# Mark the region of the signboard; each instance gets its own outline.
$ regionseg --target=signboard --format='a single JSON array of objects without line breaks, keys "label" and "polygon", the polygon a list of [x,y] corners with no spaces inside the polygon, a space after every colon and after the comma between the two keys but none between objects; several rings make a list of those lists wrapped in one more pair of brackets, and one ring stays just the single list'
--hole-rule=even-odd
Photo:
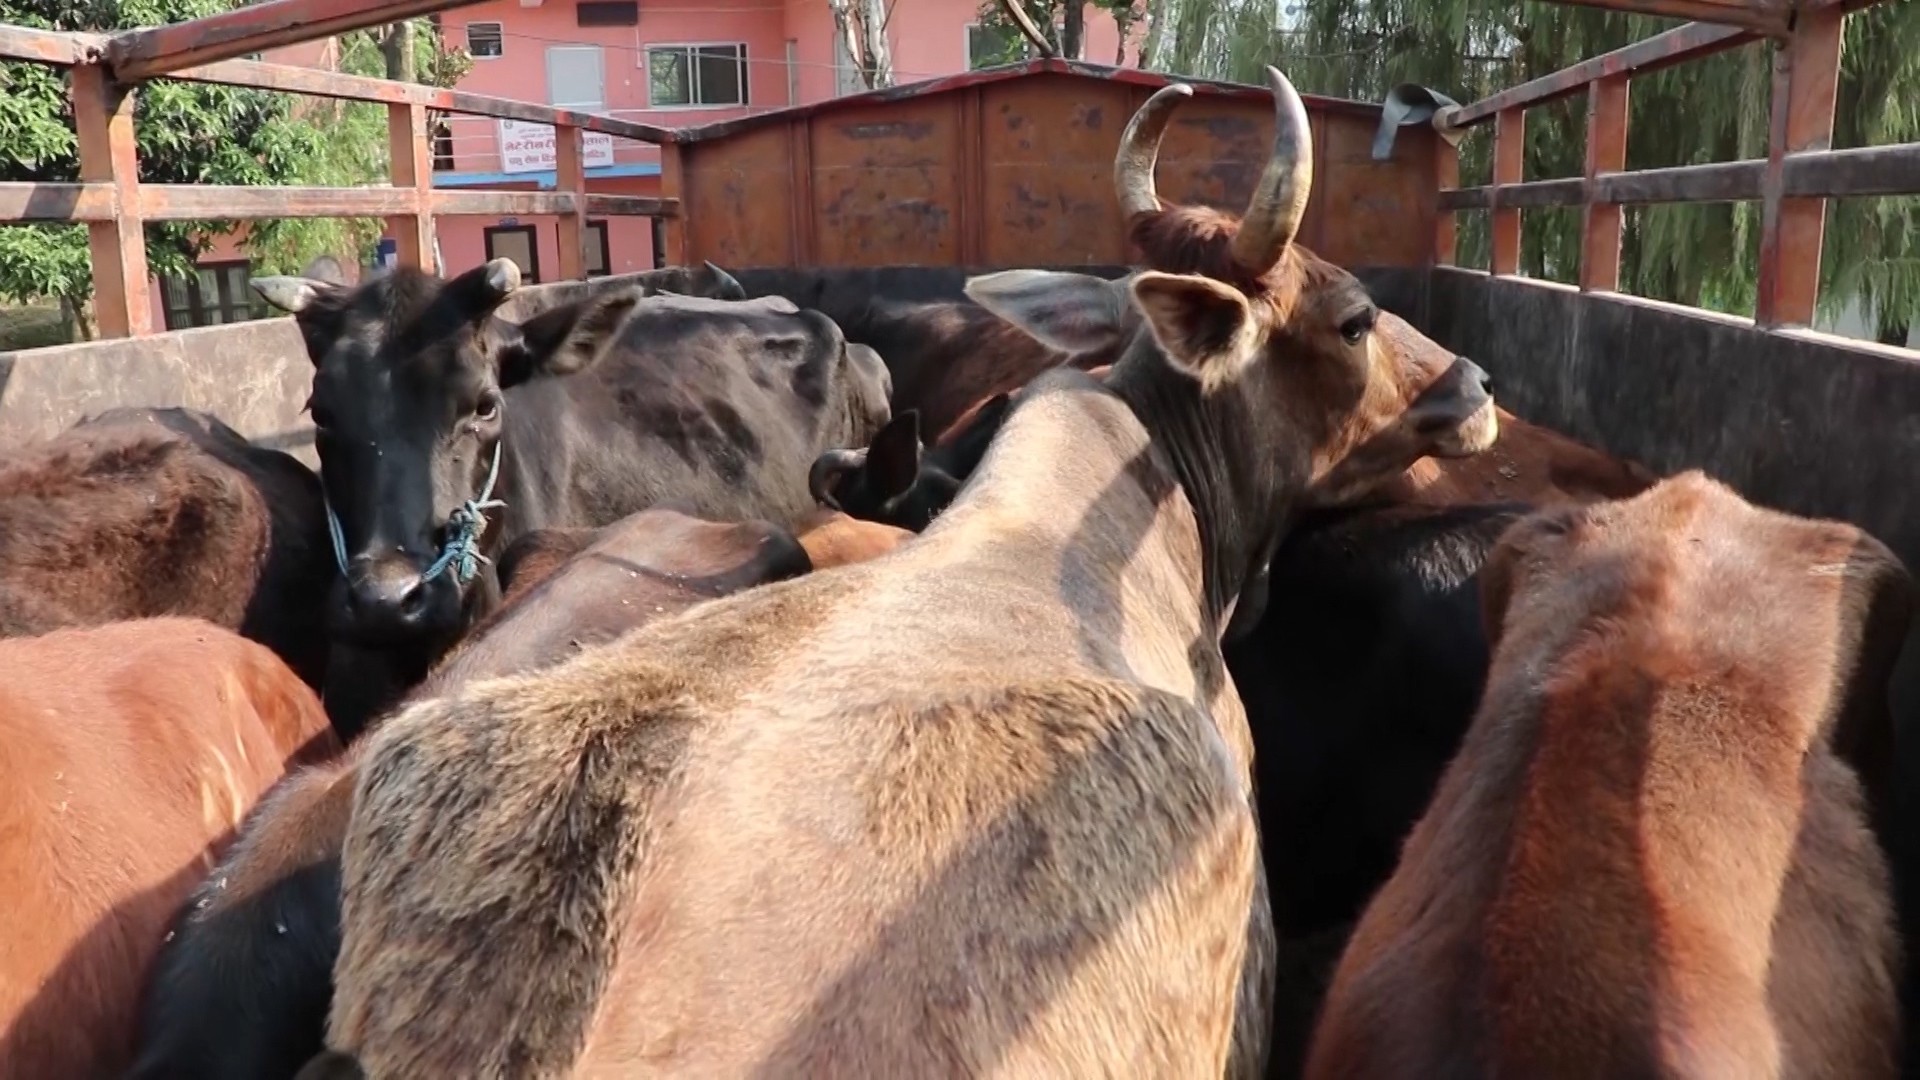
[{"label": "signboard", "polygon": [[[502,169],[506,174],[554,170],[557,166],[554,129],[548,125],[501,118],[498,122]],[[587,132],[584,136],[584,165],[589,168],[614,165],[612,136],[603,133]]]}]

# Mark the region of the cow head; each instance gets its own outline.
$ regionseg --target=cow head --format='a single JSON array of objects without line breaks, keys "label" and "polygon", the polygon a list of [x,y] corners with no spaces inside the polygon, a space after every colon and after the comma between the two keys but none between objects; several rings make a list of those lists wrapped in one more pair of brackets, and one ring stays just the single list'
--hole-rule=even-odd
[{"label": "cow head", "polygon": [[1152,177],[1159,143],[1177,103],[1193,93],[1187,85],[1166,86],[1145,103],[1124,132],[1114,171],[1117,195],[1147,269],[1117,283],[1079,274],[1015,271],[973,278],[967,295],[1056,348],[1086,354],[1128,337],[1132,344],[1107,381],[1142,414],[1161,412],[1156,430],[1177,429],[1207,439],[1177,450],[1188,486],[1217,513],[1236,519],[1250,510],[1272,517],[1245,555],[1256,565],[1234,569],[1236,586],[1257,577],[1288,511],[1302,500],[1343,501],[1392,477],[1423,456],[1476,454],[1493,443],[1498,425],[1488,375],[1470,361],[1445,350],[1378,306],[1354,277],[1296,243],[1311,187],[1313,154],[1306,106],[1283,74],[1268,68],[1276,112],[1273,149],[1243,219],[1205,208],[1161,206]]},{"label": "cow head", "polygon": [[259,277],[252,285],[271,304],[294,313],[315,369],[310,408],[324,485],[343,540],[345,589],[334,622],[342,636],[366,644],[392,643],[450,634],[459,628],[468,584],[458,566],[443,563],[455,510],[482,494],[502,446],[513,388],[539,378],[571,374],[595,363],[639,298],[638,290],[624,289],[552,308],[517,325],[496,316],[496,310],[520,283],[514,263],[502,258],[448,280],[404,266],[352,289],[305,278]]}]

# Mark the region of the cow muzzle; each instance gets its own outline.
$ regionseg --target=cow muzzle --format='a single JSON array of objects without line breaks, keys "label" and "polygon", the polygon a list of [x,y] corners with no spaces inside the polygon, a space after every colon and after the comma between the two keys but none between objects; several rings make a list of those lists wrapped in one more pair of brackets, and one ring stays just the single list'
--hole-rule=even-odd
[{"label": "cow muzzle", "polygon": [[1493,376],[1463,355],[1420,396],[1410,411],[1415,430],[1432,443],[1431,455],[1442,457],[1461,457],[1474,455],[1492,447],[1499,434],[1498,414],[1493,394]]},{"label": "cow muzzle", "polygon": [[425,575],[426,568],[407,556],[395,554],[382,558],[361,556],[349,563],[344,611],[338,628],[341,636],[364,645],[379,646],[405,643],[452,631],[458,625],[460,592],[449,574]]}]

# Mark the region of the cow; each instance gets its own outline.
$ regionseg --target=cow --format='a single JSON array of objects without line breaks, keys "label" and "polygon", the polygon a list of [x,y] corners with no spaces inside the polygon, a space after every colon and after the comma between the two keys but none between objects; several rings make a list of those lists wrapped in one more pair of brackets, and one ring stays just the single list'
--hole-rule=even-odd
[{"label": "cow", "polygon": [[211,415],[183,409],[121,408],[90,417],[52,439],[14,451],[0,471],[0,637],[31,636],[65,628],[160,616],[198,617],[268,645],[310,685],[321,686],[329,654],[322,609],[330,575],[320,483],[308,468],[287,454],[255,445]]},{"label": "cow", "polygon": [[[763,1069],[867,1075],[1052,1074],[1256,1075],[1262,1065],[1272,955],[1253,809],[1247,727],[1217,645],[1228,616],[1308,486],[1358,457],[1391,474],[1425,453],[1483,451],[1498,431],[1483,372],[1379,314],[1351,276],[1295,245],[1314,161],[1304,104],[1273,69],[1275,144],[1244,223],[1225,216],[1195,238],[1165,223],[1192,213],[1130,203],[1137,233],[1216,249],[1212,275],[1138,274],[1125,287],[1147,321],[1103,384],[1072,368],[1044,373],[1017,404],[963,496],[915,540],[881,559],[719,600],[536,675],[487,682],[401,712],[370,737],[343,856],[345,929],[322,1071],[359,1069],[371,1076],[631,1072],[707,1076]],[[1098,326],[1119,309],[1111,281],[1017,270],[970,281],[969,295],[1021,325]],[[1162,89],[1129,124],[1115,172],[1123,202],[1140,191],[1140,142],[1192,88]]]},{"label": "cow", "polygon": [[[139,1056],[127,1080],[267,1080],[290,1077],[320,1049],[339,945],[340,851],[365,746],[364,739],[337,760],[289,777],[248,819],[229,856],[202,883],[154,968],[144,1015]],[[765,522],[716,524],[655,507],[600,529],[531,532],[514,545],[544,552],[543,540],[558,540],[574,552],[555,570],[521,581],[505,604],[449,655],[413,695],[416,699],[451,693],[475,681],[539,669],[640,626],[663,620],[707,600],[804,573],[811,568],[806,551],[789,531]]]},{"label": "cow", "polygon": [[[1085,369],[1109,364],[1118,358],[1119,346],[1096,352],[1071,353],[1051,347],[970,300],[908,301],[867,294],[823,294],[815,304],[841,326],[849,340],[873,347],[886,362],[892,377],[893,412],[916,412],[927,435],[936,440],[982,402],[1022,387],[1043,371],[1063,364]],[[1121,347],[1131,337],[1114,335]]]},{"label": "cow", "polygon": [[314,692],[267,648],[202,619],[163,617],[57,630],[37,637],[0,639],[0,778],[8,795],[0,812],[0,889],[9,911],[0,952],[0,1075],[12,1077],[85,1077],[115,1075],[131,1058],[144,974],[163,941],[169,921],[257,799],[288,769],[335,753],[339,747]]},{"label": "cow", "polygon": [[382,711],[498,602],[498,582],[487,562],[520,535],[547,527],[598,527],[671,497],[716,520],[765,519],[789,527],[812,506],[805,481],[810,464],[825,447],[864,442],[888,417],[886,368],[870,348],[850,346],[830,319],[782,300],[722,301],[618,288],[554,306],[514,325],[494,313],[520,283],[513,262],[500,258],[447,281],[405,266],[350,289],[302,278],[255,278],[261,296],[295,315],[315,369],[310,407],[342,575],[331,608],[335,640],[383,653],[396,668],[393,685],[372,686],[355,701],[329,691],[329,708],[360,723]]},{"label": "cow", "polygon": [[1897,954],[1886,863],[1872,835],[1861,780],[1836,749],[1886,714],[1861,703],[1881,696],[1914,602],[1912,581],[1896,556],[1856,527],[1760,509],[1697,472],[1683,473],[1629,500],[1541,511],[1512,528],[1491,556],[1481,584],[1494,656],[1485,695],[1469,732],[1387,883],[1367,907],[1333,978],[1305,1072],[1314,1080],[1422,1075],[1609,1076],[1636,1075],[1892,1077],[1897,1072]]},{"label": "cow", "polygon": [[[1269,1078],[1296,1077],[1326,981],[1366,901],[1383,881],[1470,723],[1486,675],[1489,653],[1480,615],[1477,575],[1504,528],[1535,508],[1634,495],[1654,483],[1648,471],[1500,411],[1499,439],[1484,453],[1464,458],[1425,458],[1348,505],[1315,505],[1301,512],[1272,560],[1268,586],[1276,606],[1228,638],[1223,652],[1250,718],[1264,865],[1286,871],[1270,891],[1280,960]],[[830,451],[817,461],[810,479],[818,500],[861,517],[921,531],[952,502],[1003,422],[1019,391],[987,401],[930,448],[920,447],[913,412],[897,414],[867,449]]]},{"label": "cow", "polygon": [[867,562],[889,553],[913,538],[915,534],[905,529],[855,518],[839,511],[823,509],[803,520],[795,536],[805,550],[814,571]]}]

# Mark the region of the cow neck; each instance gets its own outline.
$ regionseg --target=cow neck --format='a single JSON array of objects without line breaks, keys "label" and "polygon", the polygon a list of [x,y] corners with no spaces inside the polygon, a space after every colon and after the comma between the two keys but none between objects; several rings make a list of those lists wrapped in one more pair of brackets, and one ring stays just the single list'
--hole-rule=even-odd
[{"label": "cow neck", "polygon": [[1126,404],[1147,431],[1154,454],[1180,485],[1194,510],[1202,548],[1204,589],[1209,617],[1221,628],[1229,606],[1271,557],[1279,537],[1279,524],[1287,515],[1301,483],[1287,483],[1271,463],[1274,457],[1257,436],[1259,430],[1242,395],[1230,392],[1203,394],[1198,381],[1170,367],[1146,339],[1115,367],[1105,384]]}]

